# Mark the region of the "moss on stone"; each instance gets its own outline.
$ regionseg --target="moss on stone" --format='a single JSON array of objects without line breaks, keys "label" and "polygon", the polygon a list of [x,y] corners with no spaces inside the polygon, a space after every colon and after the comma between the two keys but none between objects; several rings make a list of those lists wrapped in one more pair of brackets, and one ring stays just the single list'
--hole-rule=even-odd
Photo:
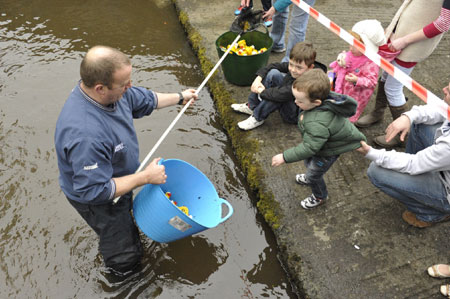
[{"label": "moss on stone", "polygon": [[[281,214],[279,203],[275,201],[272,192],[267,192],[262,184],[264,173],[261,167],[254,157],[254,153],[258,152],[259,148],[259,142],[255,139],[247,137],[247,134],[237,129],[236,122],[236,117],[229,107],[234,102],[231,95],[227,90],[221,79],[218,79],[216,74],[209,79],[207,84],[213,96],[216,108],[220,115],[222,123],[230,139],[236,155],[246,176],[248,184],[256,193],[259,199],[257,206],[258,210],[264,217],[267,223],[274,229],[278,229],[280,225],[279,221]],[[203,38],[192,26],[189,22],[188,15],[177,7],[179,19],[186,32],[191,45],[197,56],[200,62],[202,71],[206,77],[216,64],[208,59],[206,55],[206,49],[202,46]],[[173,1],[175,6],[177,2]]]}]

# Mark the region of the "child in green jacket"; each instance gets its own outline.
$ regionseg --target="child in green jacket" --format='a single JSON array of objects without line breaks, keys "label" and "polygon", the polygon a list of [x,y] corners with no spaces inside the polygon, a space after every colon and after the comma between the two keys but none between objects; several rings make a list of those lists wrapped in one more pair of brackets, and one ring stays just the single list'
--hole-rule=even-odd
[{"label": "child in green jacket", "polygon": [[329,196],[323,176],[337,159],[340,154],[359,148],[361,140],[366,140],[365,136],[347,119],[356,113],[357,103],[353,98],[330,91],[330,83],[327,75],[322,70],[310,70],[295,80],[292,87],[296,105],[302,110],[299,116],[298,124],[303,140],[300,144],[272,157],[272,166],[304,160],[308,171],[304,174],[297,174],[295,179],[298,184],[311,186],[312,194],[300,202],[302,207],[309,210],[324,203]]}]

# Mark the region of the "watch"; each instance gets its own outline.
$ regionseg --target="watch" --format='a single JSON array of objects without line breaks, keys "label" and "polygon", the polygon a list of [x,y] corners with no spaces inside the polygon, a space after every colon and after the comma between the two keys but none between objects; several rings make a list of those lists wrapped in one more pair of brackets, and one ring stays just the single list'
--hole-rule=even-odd
[{"label": "watch", "polygon": [[178,92],[179,96],[179,98],[178,105],[182,105],[184,100],[184,97],[182,93],[180,92]]}]

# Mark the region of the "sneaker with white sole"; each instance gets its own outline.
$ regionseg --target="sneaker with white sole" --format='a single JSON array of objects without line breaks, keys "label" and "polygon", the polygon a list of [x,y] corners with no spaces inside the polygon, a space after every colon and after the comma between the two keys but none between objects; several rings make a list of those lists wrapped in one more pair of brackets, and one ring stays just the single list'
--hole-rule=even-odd
[{"label": "sneaker with white sole", "polygon": [[306,174],[302,173],[304,174],[298,174],[295,176],[295,180],[298,184],[303,185],[309,185],[309,183],[306,177]]},{"label": "sneaker with white sole", "polygon": [[243,104],[232,104],[231,107],[234,111],[250,115],[254,114],[253,113],[253,112],[249,107],[247,103]]},{"label": "sneaker with white sole", "polygon": [[255,128],[263,124],[264,122],[264,120],[260,121],[258,121],[252,116],[251,116],[245,120],[238,123],[238,127],[243,130],[250,130]]},{"label": "sneaker with white sole", "polygon": [[301,206],[305,209],[311,209],[318,206],[323,204],[327,198],[323,199],[318,199],[313,195],[315,194],[311,194],[310,196],[301,201]]}]

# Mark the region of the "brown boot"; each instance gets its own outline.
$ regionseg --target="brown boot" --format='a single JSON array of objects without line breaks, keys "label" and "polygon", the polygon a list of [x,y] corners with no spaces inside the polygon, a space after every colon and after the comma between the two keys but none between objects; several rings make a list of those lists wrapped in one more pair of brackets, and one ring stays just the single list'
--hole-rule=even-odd
[{"label": "brown boot", "polygon": [[374,110],[368,114],[361,117],[355,124],[357,127],[362,128],[369,127],[374,124],[380,121],[383,117],[385,109],[388,104],[387,98],[384,89],[385,83],[380,80],[378,82],[378,86],[375,105]]},{"label": "brown boot", "polygon": [[[386,135],[381,135],[383,136],[379,136],[374,139],[374,143],[384,148],[388,148],[388,149],[399,146],[404,146],[405,143],[401,141],[399,135],[396,135],[391,141],[387,142],[386,141]],[[407,111],[407,107],[405,103],[404,105],[397,107],[396,107],[389,105],[389,108],[392,115],[393,120],[394,120],[401,116],[402,114],[403,113]]]}]

